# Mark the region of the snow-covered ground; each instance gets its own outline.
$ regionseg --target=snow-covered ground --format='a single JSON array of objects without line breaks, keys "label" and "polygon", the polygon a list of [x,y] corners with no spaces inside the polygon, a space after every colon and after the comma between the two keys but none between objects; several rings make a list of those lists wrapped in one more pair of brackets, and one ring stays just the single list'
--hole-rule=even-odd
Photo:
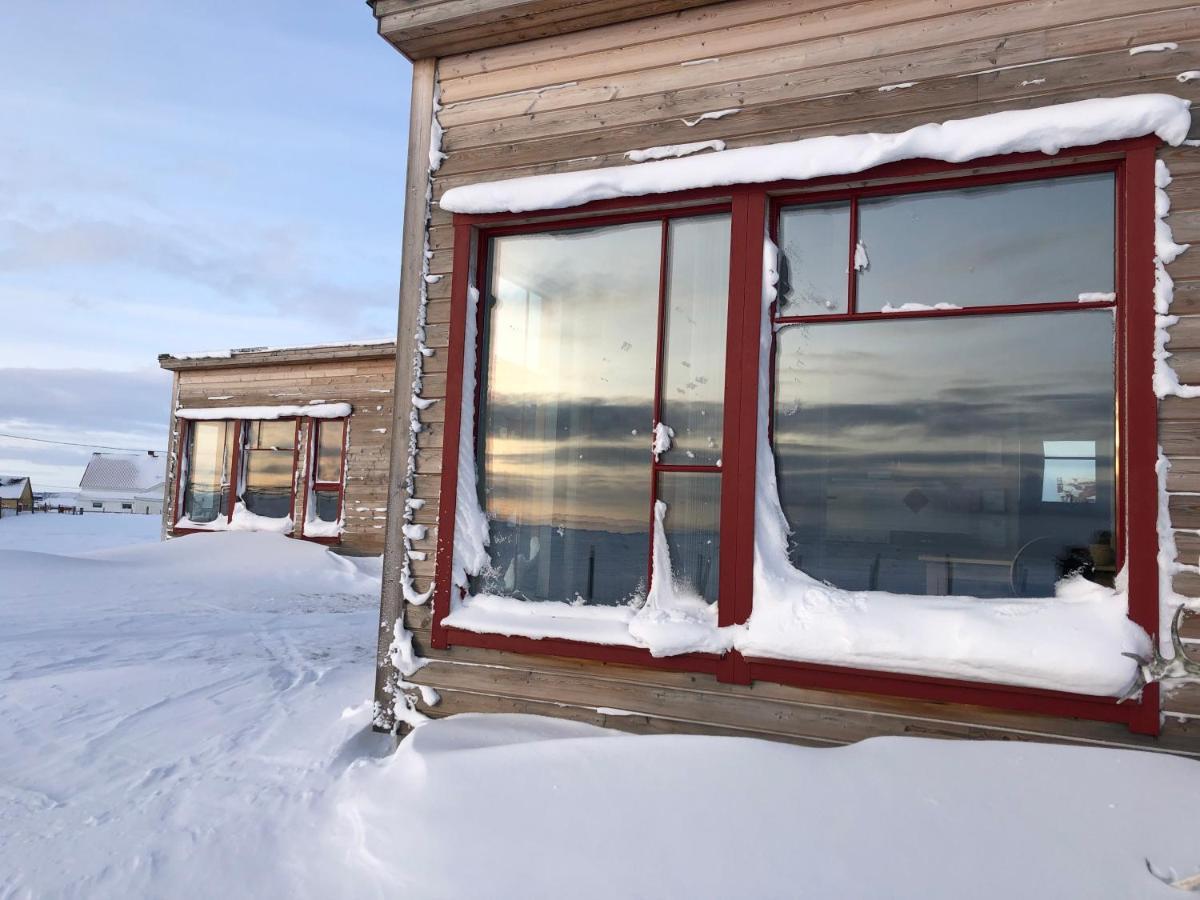
[{"label": "snow-covered ground", "polygon": [[31,550],[54,553],[77,553],[159,541],[162,519],[156,515],[104,513],[87,513],[81,516],[53,513],[24,513],[18,516],[7,512],[0,520],[0,550]]},{"label": "snow-covered ground", "polygon": [[[150,534],[113,534],[136,516],[75,517],[80,529],[47,515],[22,521],[19,532],[0,522],[0,898],[87,898],[654,897],[1181,897],[1163,881],[1200,872],[1200,763],[1152,754],[1023,744],[880,739],[838,749],[808,749],[735,738],[624,735],[573,723],[519,716],[462,716],[422,727],[394,753],[392,739],[369,732],[379,562],[345,560],[317,546],[268,534],[224,533],[91,552],[84,548],[145,540]],[[30,552],[42,527],[45,553]]]}]

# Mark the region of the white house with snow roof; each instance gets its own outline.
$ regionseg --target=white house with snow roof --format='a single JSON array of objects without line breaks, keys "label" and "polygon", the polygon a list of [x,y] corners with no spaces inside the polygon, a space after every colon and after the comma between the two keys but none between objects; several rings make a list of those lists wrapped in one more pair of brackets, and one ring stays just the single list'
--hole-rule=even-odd
[{"label": "white house with snow roof", "polygon": [[85,512],[104,512],[161,515],[165,486],[165,457],[153,451],[141,454],[96,452],[92,456],[81,479],[78,503]]}]

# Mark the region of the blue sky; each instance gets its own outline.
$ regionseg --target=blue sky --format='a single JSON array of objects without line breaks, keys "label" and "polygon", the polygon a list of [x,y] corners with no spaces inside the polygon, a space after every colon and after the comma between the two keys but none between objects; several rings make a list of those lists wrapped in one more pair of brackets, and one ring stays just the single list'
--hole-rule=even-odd
[{"label": "blue sky", "polygon": [[[371,10],[361,0],[206,0],[201,4],[109,0],[101,2],[4,3],[0,22],[0,432],[136,448],[165,447],[170,381],[155,362],[161,352],[346,340],[394,335],[410,66],[376,34]],[[90,450],[0,438],[0,474],[32,474],[36,488],[76,485]]]}]

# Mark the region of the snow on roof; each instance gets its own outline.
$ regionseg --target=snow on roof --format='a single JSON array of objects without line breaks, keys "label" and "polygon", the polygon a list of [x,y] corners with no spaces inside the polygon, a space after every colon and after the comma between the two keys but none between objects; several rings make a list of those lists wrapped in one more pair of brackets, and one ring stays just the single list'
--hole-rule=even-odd
[{"label": "snow on roof", "polygon": [[148,490],[165,481],[165,457],[160,455],[94,452],[80,481],[80,488],[86,490],[136,492]]},{"label": "snow on roof", "polygon": [[28,476],[10,476],[0,475],[0,499],[16,500],[22,497],[29,482]]},{"label": "snow on roof", "polygon": [[1067,147],[1079,147],[1154,134],[1173,146],[1185,140],[1190,124],[1189,101],[1166,94],[1145,94],[1114,98],[1099,98],[1023,110],[1010,110],[976,117],[922,125],[899,133],[825,136],[638,164],[532,176],[459,186],[445,192],[438,205],[449,212],[479,214],[561,209],[599,200],[741,184],[810,179],[859,173],[887,163],[920,158],[959,163],[996,155],[1037,151],[1052,155]]},{"label": "snow on roof", "polygon": [[161,358],[181,360],[206,359],[228,359],[238,354],[330,349],[363,346],[380,346],[395,343],[395,337],[351,341],[287,346],[262,346],[182,353],[163,354]]}]

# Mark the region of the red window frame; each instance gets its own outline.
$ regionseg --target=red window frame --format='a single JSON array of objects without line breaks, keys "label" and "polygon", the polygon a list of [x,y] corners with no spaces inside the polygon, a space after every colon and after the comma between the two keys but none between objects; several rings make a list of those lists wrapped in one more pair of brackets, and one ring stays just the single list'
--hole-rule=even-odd
[{"label": "red window frame", "polygon": [[[182,503],[187,484],[186,475],[190,474],[190,441],[193,419],[178,419],[179,429],[176,482],[172,512],[172,523],[168,533],[172,535],[181,535],[210,532],[209,528],[178,527],[177,523],[182,513]],[[245,446],[246,425],[252,421],[263,421],[258,419],[219,419],[215,420],[195,420],[229,422],[233,424],[235,437],[230,458],[230,476],[226,499],[227,510],[226,523],[230,523],[238,497],[237,492],[240,479],[239,475]],[[296,507],[296,475],[298,460],[300,432],[300,419],[296,417],[285,417],[278,420],[294,422],[292,477],[289,508],[294,512]],[[187,472],[183,471],[185,459],[187,463]]]},{"label": "red window frame", "polygon": [[[1116,172],[1116,302],[1058,303],[885,313],[857,313],[812,317],[826,323],[869,316],[918,317],[1115,307],[1118,452],[1116,462],[1116,543],[1119,563],[1127,567],[1130,618],[1156,639],[1158,631],[1157,508],[1157,401],[1152,388],[1154,337],[1154,170],[1158,138],[1148,137],[1069,150],[1051,158],[1041,153],[1009,154],[957,164],[922,159],[890,164],[851,176],[698,190],[590,203],[573,209],[522,215],[454,215],[454,249],[443,459],[439,508],[431,643],[436,649],[459,645],[530,654],[561,656],[714,675],[719,681],[744,684],[760,680],[814,689],[882,694],[918,700],[982,705],[1019,711],[1124,723],[1134,732],[1157,735],[1161,723],[1158,685],[1146,686],[1139,701],[1120,703],[1110,697],[744,656],[737,652],[653,658],[648,650],[559,639],[536,639],[470,632],[443,625],[450,606],[458,458],[463,402],[480,402],[462,395],[468,287],[478,286],[491,236],[621,223],[727,209],[732,215],[721,505],[719,625],[746,622],[752,607],[752,568],[763,240],[774,233],[778,208],[785,204],[1010,182],[1094,171]],[[852,227],[848,251],[851,271],[857,229]]]},{"label": "red window frame", "polygon": [[[309,497],[312,492],[321,491],[336,491],[338,495],[338,517],[344,516],[345,492],[345,482],[348,448],[349,416],[333,419],[310,419],[308,433],[309,463],[307,467],[304,496],[299,518],[300,527],[297,535],[306,540],[334,546],[342,541],[340,536],[321,537],[304,535],[304,526],[307,521]],[[322,426],[329,422],[341,422],[343,427],[339,477],[338,482],[322,482],[317,479],[319,459],[319,434]]]}]

